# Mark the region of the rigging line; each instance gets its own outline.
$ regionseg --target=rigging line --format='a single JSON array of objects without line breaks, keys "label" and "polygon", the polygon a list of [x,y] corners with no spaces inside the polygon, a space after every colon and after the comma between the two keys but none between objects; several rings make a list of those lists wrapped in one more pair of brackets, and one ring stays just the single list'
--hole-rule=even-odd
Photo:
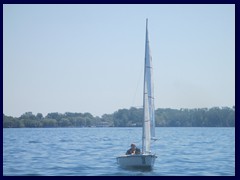
[{"label": "rigging line", "polygon": [[136,89],[134,95],[132,102],[132,106],[134,106],[135,101],[137,92],[140,82],[141,76],[142,78],[143,68],[141,68],[139,75]]}]

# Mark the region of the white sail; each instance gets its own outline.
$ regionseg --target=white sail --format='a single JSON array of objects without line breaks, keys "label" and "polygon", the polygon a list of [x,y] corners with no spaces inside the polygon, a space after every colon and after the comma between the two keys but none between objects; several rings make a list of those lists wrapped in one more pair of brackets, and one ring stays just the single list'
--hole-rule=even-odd
[{"label": "white sail", "polygon": [[153,88],[152,65],[152,58],[150,52],[149,42],[148,31],[148,19],[146,22],[146,32],[145,51],[145,56],[144,75],[144,82],[143,107],[144,111],[143,130],[142,149],[143,153],[150,153],[150,146],[151,138],[155,138],[155,124],[154,105],[154,95]]}]

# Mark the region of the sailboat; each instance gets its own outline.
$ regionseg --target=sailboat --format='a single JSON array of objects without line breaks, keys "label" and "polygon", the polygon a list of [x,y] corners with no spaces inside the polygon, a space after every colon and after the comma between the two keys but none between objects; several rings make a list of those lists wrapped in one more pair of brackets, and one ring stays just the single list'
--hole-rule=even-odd
[{"label": "sailboat", "polygon": [[156,140],[155,135],[155,128],[154,99],[152,71],[152,60],[150,52],[148,33],[148,19],[146,19],[146,31],[145,52],[144,74],[144,80],[143,101],[143,107],[144,113],[143,118],[142,139],[142,151],[140,154],[128,155],[122,155],[117,157],[117,163],[122,167],[129,168],[127,167],[138,168],[151,168],[154,166],[155,160],[157,156],[151,152],[151,140]]}]

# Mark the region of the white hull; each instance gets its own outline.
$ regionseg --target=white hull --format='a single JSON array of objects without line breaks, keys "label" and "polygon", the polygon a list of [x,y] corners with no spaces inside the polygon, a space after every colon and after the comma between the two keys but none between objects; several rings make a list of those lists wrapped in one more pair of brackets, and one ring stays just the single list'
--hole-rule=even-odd
[{"label": "white hull", "polygon": [[138,155],[125,155],[117,157],[117,162],[121,167],[125,167],[140,168],[152,168],[154,165],[155,160],[157,157],[156,155],[150,154],[140,154]]}]

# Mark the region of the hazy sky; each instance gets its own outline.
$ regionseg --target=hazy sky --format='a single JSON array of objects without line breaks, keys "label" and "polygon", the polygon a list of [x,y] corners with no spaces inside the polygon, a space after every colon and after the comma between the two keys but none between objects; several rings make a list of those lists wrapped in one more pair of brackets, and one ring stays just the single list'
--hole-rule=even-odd
[{"label": "hazy sky", "polygon": [[235,106],[235,5],[130,5],[9,5],[3,5],[3,114],[18,117],[24,113],[30,111],[34,113],[43,113],[44,117],[47,113],[54,112],[64,113],[69,112],[89,112],[95,116],[100,116],[106,113],[112,113],[121,108],[129,108],[133,106],[142,106],[143,92],[143,73],[145,38],[145,20],[149,19],[149,29],[150,47],[152,52],[155,101],[155,108],[198,108],[218,106]]}]

